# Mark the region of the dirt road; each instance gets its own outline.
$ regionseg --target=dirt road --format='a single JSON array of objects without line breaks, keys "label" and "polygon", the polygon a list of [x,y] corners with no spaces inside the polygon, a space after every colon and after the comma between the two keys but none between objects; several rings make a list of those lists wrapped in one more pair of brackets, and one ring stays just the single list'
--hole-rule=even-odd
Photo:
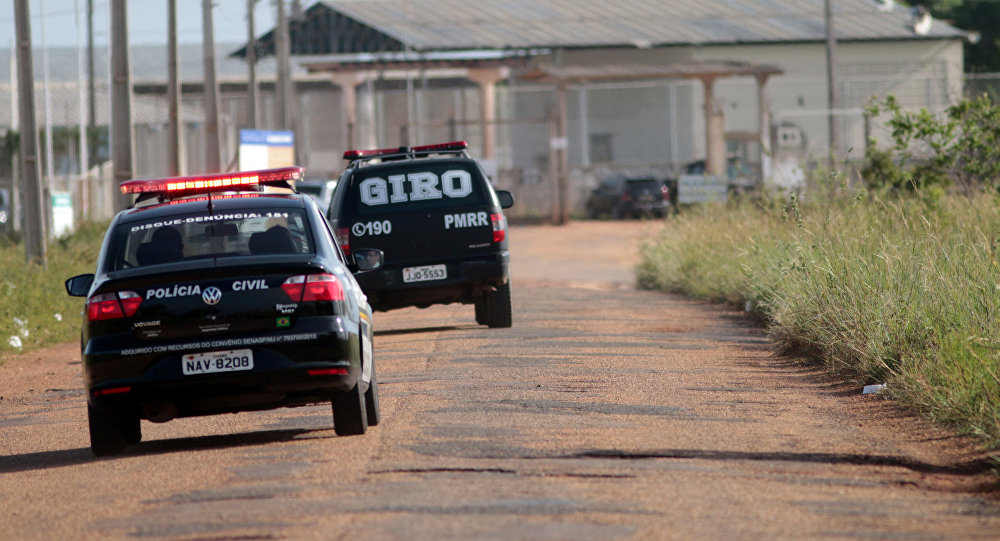
[{"label": "dirt road", "polygon": [[509,330],[475,326],[471,307],[456,305],[376,314],[376,351],[384,421],[363,436],[336,438],[328,405],[182,420],[162,424],[143,423],[144,442],[123,456],[99,461],[89,451],[77,346],[65,343],[0,365],[0,533],[2,539],[168,539],[187,540],[466,539],[998,539],[1000,502],[981,491],[988,482],[986,453],[968,441],[914,419],[877,395],[862,396],[860,388],[835,384],[810,365],[771,354],[766,337],[734,310],[632,288],[636,240],[655,228],[652,224],[599,222],[565,227],[515,227],[511,231],[515,325]]}]

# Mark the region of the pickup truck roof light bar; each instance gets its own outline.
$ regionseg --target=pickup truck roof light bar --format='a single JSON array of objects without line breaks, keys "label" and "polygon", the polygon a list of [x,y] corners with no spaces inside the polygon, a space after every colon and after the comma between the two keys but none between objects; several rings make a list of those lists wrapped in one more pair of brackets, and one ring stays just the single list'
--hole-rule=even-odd
[{"label": "pickup truck roof light bar", "polygon": [[466,141],[454,141],[450,142],[410,147],[398,147],[362,150],[349,150],[344,152],[343,159],[354,162],[379,159],[384,161],[405,159],[434,154],[455,154],[464,157],[468,157],[468,145]]}]

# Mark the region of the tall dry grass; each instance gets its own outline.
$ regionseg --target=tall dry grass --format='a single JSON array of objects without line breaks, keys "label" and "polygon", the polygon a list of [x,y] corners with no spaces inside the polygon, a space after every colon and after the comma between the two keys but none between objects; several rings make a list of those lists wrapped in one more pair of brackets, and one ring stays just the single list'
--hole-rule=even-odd
[{"label": "tall dry grass", "polygon": [[858,383],[888,383],[892,395],[935,419],[950,423],[995,445],[1000,443],[1000,275],[996,254],[1000,248],[1000,205],[995,196],[979,195],[972,197],[945,197],[928,202],[920,199],[826,198],[809,203],[709,206],[691,210],[667,221],[659,237],[643,246],[638,272],[641,285],[749,307],[762,318],[775,344],[784,352],[808,355],[824,363],[828,369]]},{"label": "tall dry grass", "polygon": [[96,259],[107,223],[84,223],[70,236],[48,242],[46,264],[26,264],[24,244],[13,242],[6,237],[0,237],[0,339],[0,363],[8,353],[28,351],[56,343],[79,339],[83,299],[69,297],[64,287],[64,280],[72,275],[95,271]]}]

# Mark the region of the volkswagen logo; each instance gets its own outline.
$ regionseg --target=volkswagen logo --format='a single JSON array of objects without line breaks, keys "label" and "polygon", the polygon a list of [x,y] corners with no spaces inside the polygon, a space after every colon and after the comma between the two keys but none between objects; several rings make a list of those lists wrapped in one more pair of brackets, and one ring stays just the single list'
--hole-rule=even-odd
[{"label": "volkswagen logo", "polygon": [[215,305],[221,300],[222,294],[221,290],[218,288],[213,286],[205,289],[202,294],[202,298],[205,303],[209,305]]}]

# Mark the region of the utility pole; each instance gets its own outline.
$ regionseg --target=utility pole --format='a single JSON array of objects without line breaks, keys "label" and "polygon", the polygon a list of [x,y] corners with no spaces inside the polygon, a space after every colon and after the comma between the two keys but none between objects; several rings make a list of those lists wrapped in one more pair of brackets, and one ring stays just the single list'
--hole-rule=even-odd
[{"label": "utility pole", "polygon": [[219,92],[216,77],[215,53],[212,0],[203,0],[203,30],[204,84],[203,88],[206,118],[205,123],[205,165],[207,173],[217,173],[222,172],[221,160],[218,105],[219,99]]},{"label": "utility pole", "polygon": [[[87,0],[87,47],[88,91],[89,95],[88,102],[88,136],[96,131],[96,103],[95,80],[94,42],[93,29],[93,0]],[[89,163],[96,163],[96,144],[90,146],[89,151]]]},{"label": "utility pole", "polygon": [[125,208],[131,204],[131,198],[120,193],[119,184],[134,178],[132,122],[132,91],[128,34],[128,23],[127,0],[110,0],[111,30],[111,70],[112,74],[111,105],[112,113],[111,126],[113,182],[111,188],[115,194],[112,198],[118,208]]},{"label": "utility pole", "polygon": [[838,138],[837,122],[836,118],[838,103],[835,72],[836,56],[836,42],[832,11],[832,0],[824,0],[824,11],[826,34],[826,51],[828,98],[828,107],[829,151],[831,170],[835,163]]},{"label": "utility pole", "polygon": [[[49,62],[48,46],[46,37],[45,12],[45,0],[40,0],[39,8],[41,13],[40,22],[40,33],[42,53],[43,77],[43,104],[45,123],[45,155],[46,173],[43,185],[43,202],[48,196],[47,192],[51,187],[54,177],[54,165],[55,161],[52,120],[52,108]],[[43,210],[46,208],[43,203]]]},{"label": "utility pole", "polygon": [[179,52],[177,36],[177,0],[168,0],[168,60],[167,64],[168,72],[167,94],[168,106],[168,176],[179,176],[183,174],[181,166],[181,120],[180,116],[181,88],[179,77]]},{"label": "utility pole", "polygon": [[29,6],[29,0],[14,0],[18,73],[19,113],[19,121],[21,128],[20,148],[21,168],[21,201],[24,219],[23,225],[26,259],[28,263],[45,264],[46,238],[42,216],[42,199],[40,175],[38,167],[38,146],[35,114],[34,87]]},{"label": "utility pole", "polygon": [[289,66],[289,50],[288,23],[285,11],[285,5],[283,0],[276,0],[277,14],[277,20],[275,38],[276,43],[277,77],[277,82],[275,100],[275,112],[277,128],[283,130],[289,129],[288,101],[291,97],[289,90],[290,71]]},{"label": "utility pole", "polygon": [[254,11],[256,0],[247,0],[248,40],[246,59],[248,66],[247,117],[247,127],[250,129],[257,129],[257,82],[256,65],[257,61],[256,50],[256,42],[254,22]]},{"label": "utility pole", "polygon": [[79,161],[80,177],[77,182],[78,192],[81,196],[79,210],[83,216],[90,216],[89,179],[89,148],[87,136],[85,112],[86,92],[83,83],[85,76],[84,53],[83,40],[86,30],[83,26],[83,21],[80,15],[80,0],[75,0],[74,10],[77,34],[78,89],[79,99],[78,107],[79,151]]}]

